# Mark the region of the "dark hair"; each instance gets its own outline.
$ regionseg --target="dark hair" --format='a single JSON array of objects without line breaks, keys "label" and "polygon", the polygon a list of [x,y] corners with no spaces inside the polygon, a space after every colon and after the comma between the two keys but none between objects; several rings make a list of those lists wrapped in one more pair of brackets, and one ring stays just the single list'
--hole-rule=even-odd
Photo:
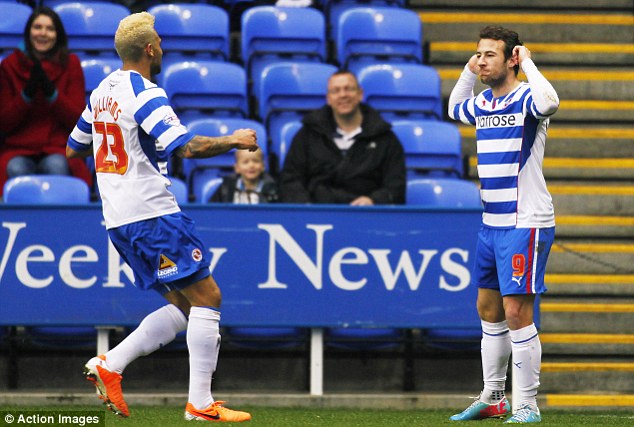
[{"label": "dark hair", "polygon": [[[503,41],[505,45],[504,50],[504,59],[507,60],[511,58],[514,47],[523,45],[519,38],[519,34],[516,32],[500,26],[487,26],[480,31],[480,39],[486,39],[499,40]],[[519,73],[519,64],[513,67],[516,75]]]},{"label": "dark hair", "polygon": [[45,6],[34,9],[34,10],[28,19],[24,31],[24,44],[26,53],[31,59],[35,59],[33,47],[30,41],[30,33],[34,20],[41,15],[45,15],[51,18],[51,19],[56,31],[56,43],[47,55],[53,57],[57,54],[59,63],[66,64],[68,57],[68,38],[62,22],[58,14],[52,9]]}]

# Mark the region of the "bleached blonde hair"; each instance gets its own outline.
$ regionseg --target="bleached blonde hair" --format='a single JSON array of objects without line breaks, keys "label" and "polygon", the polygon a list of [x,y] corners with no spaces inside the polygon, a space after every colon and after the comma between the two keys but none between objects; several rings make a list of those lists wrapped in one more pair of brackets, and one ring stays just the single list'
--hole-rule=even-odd
[{"label": "bleached blonde hair", "polygon": [[156,32],[154,28],[155,17],[146,11],[132,14],[121,20],[115,35],[115,48],[122,61],[126,61],[137,62],[141,59],[143,51],[148,43],[154,43],[156,39]]}]

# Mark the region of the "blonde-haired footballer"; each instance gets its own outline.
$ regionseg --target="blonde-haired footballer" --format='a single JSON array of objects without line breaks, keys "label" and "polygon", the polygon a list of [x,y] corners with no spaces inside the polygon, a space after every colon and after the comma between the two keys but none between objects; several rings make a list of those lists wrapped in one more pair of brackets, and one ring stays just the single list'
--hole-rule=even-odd
[{"label": "blonde-haired footballer", "polygon": [[145,317],[137,329],[111,351],[87,361],[84,372],[95,385],[98,393],[112,411],[126,418],[130,414],[121,389],[122,373],[128,364],[140,356],[149,354],[172,341],[178,332],[186,330],[190,369],[189,394],[184,417],[190,420],[241,422],[251,419],[251,414],[226,408],[210,394],[212,375],[216,368],[220,340],[219,329],[221,293],[209,270],[210,261],[208,251],[196,235],[193,221],[181,212],[173,194],[169,190],[170,180],[160,172],[168,155],[190,158],[210,157],[233,149],[254,151],[258,149],[255,130],[239,129],[229,136],[213,138],[191,134],[181,123],[169,104],[165,91],[150,81],[152,75],[160,73],[162,60],[161,40],[154,28],[154,17],[145,11],[123,18],[115,35],[115,46],[124,66],[107,76],[93,92],[89,103],[68,139],[66,155],[70,158],[94,154],[96,172],[106,226],[110,238],[119,253],[134,271],[136,286],[144,290],[152,289],[159,292],[169,303]]}]

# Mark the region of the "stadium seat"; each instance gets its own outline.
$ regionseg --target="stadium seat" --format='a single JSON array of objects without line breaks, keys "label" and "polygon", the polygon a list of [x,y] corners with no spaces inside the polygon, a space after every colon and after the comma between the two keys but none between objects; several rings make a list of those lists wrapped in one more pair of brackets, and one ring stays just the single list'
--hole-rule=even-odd
[{"label": "stadium seat", "polygon": [[302,126],[302,121],[291,121],[281,126],[279,134],[271,136],[271,153],[275,154],[276,166],[277,170],[281,170],[287,153],[294,137]]},{"label": "stadium seat", "polygon": [[95,58],[91,59],[85,59],[80,62],[83,70],[85,80],[86,102],[88,104],[91,93],[99,84],[106,77],[112,72],[120,68],[122,66],[120,59],[110,58]]},{"label": "stadium seat", "polygon": [[336,40],[337,24],[339,22],[339,18],[343,13],[352,8],[363,7],[394,7],[403,8],[406,4],[406,0],[321,0],[322,5],[322,9],[326,18],[329,27],[328,36],[330,40]]},{"label": "stadium seat", "polygon": [[326,62],[326,49],[325,20],[321,11],[313,8],[299,8],[264,6],[254,6],[244,12],[241,19],[241,50],[242,60],[248,75],[253,81],[252,94],[258,93],[259,78],[264,68],[269,64],[282,61],[307,62]]},{"label": "stadium seat", "polygon": [[336,36],[336,57],[340,66],[353,72],[366,65],[401,62],[422,64],[423,60],[422,33],[422,23],[417,13],[411,10],[391,7],[363,7],[348,9],[340,16]]},{"label": "stadium seat", "polygon": [[249,117],[246,74],[242,67],[233,63],[208,60],[197,60],[174,63],[168,66],[163,71],[162,84],[170,100],[171,104],[183,123],[199,118],[210,117]]},{"label": "stadium seat", "polygon": [[296,347],[305,343],[308,337],[307,331],[301,328],[287,328],[279,327],[275,328],[255,327],[231,327],[226,329],[224,336],[227,338],[230,343],[239,347],[259,349],[285,348]]},{"label": "stadium seat", "polygon": [[325,341],[328,346],[345,349],[356,350],[376,350],[392,348],[399,346],[403,341],[403,334],[401,330],[392,328],[330,328],[325,331]]},{"label": "stadium seat", "polygon": [[406,197],[406,204],[429,207],[450,208],[473,208],[482,209],[481,197],[479,187],[474,183],[470,181],[452,178],[411,178],[407,180]]},{"label": "stadium seat", "polygon": [[169,188],[168,186],[169,191],[173,193],[175,197],[178,204],[184,204],[189,203],[189,196],[188,192],[187,185],[184,181],[178,178],[173,177],[169,177],[171,184]]},{"label": "stadium seat", "polygon": [[94,351],[97,343],[97,328],[89,326],[66,327],[48,326],[34,326],[25,328],[25,339],[28,340],[28,345],[34,349],[42,349],[71,350],[76,351],[81,350],[90,351]]},{"label": "stadium seat", "polygon": [[300,120],[305,112],[321,107],[326,104],[327,85],[328,79],[337,69],[334,65],[318,63],[305,63],[283,62],[267,66],[264,70],[258,95],[259,115],[266,126],[269,135],[279,134],[280,130],[284,123]]},{"label": "stadium seat", "polygon": [[90,201],[90,190],[88,185],[82,180],[73,176],[55,175],[26,175],[12,178],[6,181],[4,185],[4,202],[8,204],[40,204],[63,205],[77,205],[88,204]]},{"label": "stadium seat", "polygon": [[5,57],[15,49],[19,47],[24,40],[24,29],[32,10],[30,6],[12,1],[2,1],[0,4],[0,16],[6,17],[0,20],[0,55]]},{"label": "stadium seat", "polygon": [[463,165],[461,137],[457,126],[452,123],[433,120],[395,120],[392,124],[392,129],[400,141],[404,149],[407,169],[409,174],[456,177],[461,178],[463,174]]},{"label": "stadium seat", "polygon": [[196,196],[197,202],[204,204],[209,202],[210,199],[215,193],[223,182],[223,179],[219,177],[214,177],[203,182],[200,191],[200,195]]},{"label": "stadium seat", "polygon": [[[196,201],[204,202],[207,200],[202,197],[202,190],[203,184],[211,178],[223,175],[232,172],[235,161],[234,149],[226,153],[209,158],[201,159],[183,159],[183,173],[187,177],[189,192],[194,195]],[[209,118],[193,120],[186,125],[189,131],[197,135],[212,136],[224,136],[232,134],[236,129],[250,128],[255,130],[260,147],[265,157],[267,154],[267,134],[263,125],[256,121],[248,119],[232,118]]]},{"label": "stadium seat", "polygon": [[104,56],[118,58],[114,46],[114,37],[120,21],[131,13],[123,4],[95,1],[77,1],[57,4],[53,9],[58,13],[67,33],[70,50],[78,55],[83,59],[88,59],[96,56],[100,57]]},{"label": "stadium seat", "polygon": [[378,110],[387,121],[393,121],[402,118],[432,119],[443,120],[443,104],[441,94],[441,82],[438,72],[432,67],[420,64],[404,64],[384,64],[367,66],[358,70],[357,78],[364,92],[364,101]]},{"label": "stadium seat", "polygon": [[210,59],[222,61],[229,61],[230,34],[229,29],[229,17],[225,9],[209,4],[195,4],[161,4],[150,7],[147,11],[156,17],[155,28],[161,38],[161,45],[166,58],[178,57],[184,60],[193,58]]}]

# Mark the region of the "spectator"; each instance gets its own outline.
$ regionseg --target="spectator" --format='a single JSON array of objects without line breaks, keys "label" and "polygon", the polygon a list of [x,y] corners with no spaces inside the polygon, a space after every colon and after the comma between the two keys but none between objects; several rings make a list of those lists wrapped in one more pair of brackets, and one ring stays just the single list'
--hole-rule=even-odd
[{"label": "spectator", "polygon": [[0,195],[5,181],[9,178],[30,174],[42,174],[73,175],[81,178],[91,186],[92,177],[83,159],[67,160],[65,156],[66,141],[85,105],[85,87],[83,73],[78,56],[68,53],[66,33],[58,14],[46,6],[34,10],[27,22],[24,32],[24,50],[17,49],[2,61],[0,68],[0,130],[3,135],[0,144]]},{"label": "spectator", "polygon": [[236,150],[234,169],[235,173],[224,177],[221,185],[213,195],[209,201],[214,202],[242,204],[248,204],[269,203],[278,201],[278,186],[276,181],[270,175],[265,172],[265,162],[262,150],[252,151]]},{"label": "spectator", "polygon": [[328,80],[327,105],[306,115],[303,120],[303,125],[293,140],[282,169],[280,185],[281,201],[289,203],[327,203],[348,204],[357,206],[381,204],[401,204],[405,202],[406,173],[403,148],[387,122],[383,120],[377,111],[362,102],[363,92],[353,74],[348,71],[337,71]]}]

